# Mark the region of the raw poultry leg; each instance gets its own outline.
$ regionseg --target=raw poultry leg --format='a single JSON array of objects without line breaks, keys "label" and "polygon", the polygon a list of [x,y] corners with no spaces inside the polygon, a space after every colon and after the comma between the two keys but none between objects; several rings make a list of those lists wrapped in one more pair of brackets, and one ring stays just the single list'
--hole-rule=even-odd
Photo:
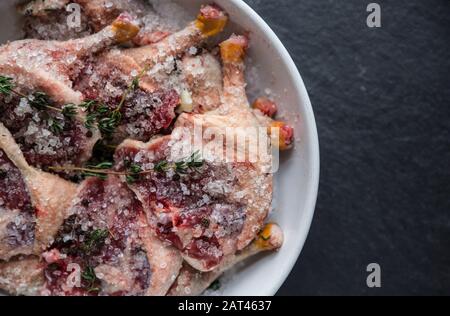
[{"label": "raw poultry leg", "polygon": [[[248,140],[237,146],[230,164],[219,154],[226,150],[227,140],[219,142],[218,152],[209,153],[211,157],[204,157],[198,168],[190,168],[184,172],[163,169],[158,172],[150,172],[149,169],[165,164],[177,166],[196,151],[206,148],[212,143],[217,144],[216,135],[225,135],[226,128],[232,128],[230,137],[252,137],[245,128],[252,127],[256,130],[260,127],[266,135],[266,126],[261,126],[250,108],[245,95],[245,83],[243,79],[243,62],[247,41],[245,37],[233,37],[221,46],[226,48],[229,43],[241,54],[230,59],[229,52],[222,49],[224,68],[224,102],[217,110],[201,115],[184,114],[179,117],[172,135],[154,140],[147,144],[127,140],[116,151],[116,163],[119,170],[126,169],[127,162],[137,164],[147,173],[138,181],[130,185],[144,205],[149,221],[161,239],[172,242],[182,253],[185,260],[196,269],[202,271],[212,271],[226,258],[245,248],[255,237],[260,230],[271,206],[272,192],[271,158],[269,153],[247,145]],[[174,148],[193,138],[192,133],[199,127],[217,132],[210,135],[202,135],[202,148],[192,148],[188,155],[183,157]],[[244,162],[236,160],[238,153],[244,153]],[[250,156],[257,158],[255,163],[248,160]]]},{"label": "raw poultry leg", "polygon": [[2,202],[0,216],[0,260],[6,260],[20,254],[38,254],[51,243],[65,217],[67,209],[76,193],[76,186],[56,176],[42,172],[29,166],[8,130],[0,122],[0,166],[3,176],[0,180],[2,183],[0,195]]},{"label": "raw poultry leg", "polygon": [[[122,13],[127,12],[139,21],[139,25],[141,29],[139,33],[133,40],[136,45],[141,46],[156,43],[171,34],[177,31],[177,23],[166,21],[172,17],[166,17],[160,16],[153,6],[146,0],[74,0],[70,1],[66,0],[35,0],[19,7],[19,13],[25,16],[25,36],[28,38],[33,38],[45,40],[67,40],[71,38],[76,38],[84,36],[90,33],[97,32],[108,25]],[[75,28],[67,26],[67,15],[66,8],[69,3],[75,3],[81,5],[81,25]],[[182,8],[173,6],[173,10]]]},{"label": "raw poultry leg", "polygon": [[73,89],[73,79],[79,75],[93,55],[115,43],[124,41],[135,35],[138,30],[126,15],[121,15],[113,24],[102,31],[86,38],[64,42],[29,40],[13,42],[0,47],[0,74],[4,80],[11,78],[16,93],[6,92],[0,99],[0,105],[5,113],[0,120],[11,132],[23,151],[28,162],[34,166],[46,169],[51,166],[68,165],[81,165],[90,158],[93,146],[101,136],[95,128],[88,130],[85,126],[85,114],[74,107],[75,116],[70,119],[66,118],[60,111],[68,104],[78,105],[84,101],[81,93]]},{"label": "raw poultry leg", "polygon": [[176,56],[184,52],[191,47],[195,47],[207,38],[214,36],[223,31],[228,21],[228,16],[223,10],[216,6],[212,5],[202,6],[198,18],[185,29],[160,42],[153,45],[130,49],[125,51],[125,55],[132,57],[139,65],[147,65],[150,69],[158,64],[166,62],[168,56]]},{"label": "raw poultry leg", "polygon": [[[127,186],[120,182],[117,176],[111,175],[105,180],[90,178],[84,181],[80,187],[77,196],[69,212],[69,216],[60,229],[50,250],[43,255],[46,261],[45,272],[47,293],[53,295],[164,295],[172,284],[181,267],[182,260],[178,252],[169,246],[165,246],[150,234],[141,204],[134,194]],[[80,284],[66,287],[71,278],[70,266],[76,264],[82,276]]]},{"label": "raw poultry leg", "polygon": [[[127,138],[143,141],[147,141],[171,125],[175,117],[175,108],[180,104],[180,95],[187,84],[182,79],[176,80],[178,64],[177,58],[193,47],[198,47],[213,32],[203,33],[206,28],[202,25],[218,23],[218,20],[226,22],[226,15],[217,8],[211,7],[215,14],[210,18],[200,13],[198,18],[183,30],[170,36],[156,44],[134,49],[118,49],[104,54],[97,59],[95,63],[89,65],[78,79],[75,85],[75,89],[82,92],[86,99],[95,100],[104,104],[111,110],[118,108],[125,95],[126,97],[120,108],[121,119],[109,142],[113,144],[118,144]],[[209,68],[218,67],[206,57],[202,59],[213,65],[206,69],[206,75],[212,72]],[[202,76],[203,82],[211,77],[217,83],[217,73],[210,76]],[[130,85],[137,79],[139,84],[130,91]],[[225,26],[221,24],[218,32]],[[197,72],[205,71],[201,68]],[[197,78],[190,78],[191,82]],[[205,12],[204,7],[201,12]]]},{"label": "raw poultry leg", "polygon": [[283,234],[280,227],[274,224],[268,224],[253,242],[246,248],[234,256],[228,258],[216,269],[214,271],[203,273],[194,269],[185,263],[177,279],[168,293],[169,296],[196,296],[200,295],[216,280],[224,273],[239,263],[262,252],[273,251],[279,249],[283,243]]}]

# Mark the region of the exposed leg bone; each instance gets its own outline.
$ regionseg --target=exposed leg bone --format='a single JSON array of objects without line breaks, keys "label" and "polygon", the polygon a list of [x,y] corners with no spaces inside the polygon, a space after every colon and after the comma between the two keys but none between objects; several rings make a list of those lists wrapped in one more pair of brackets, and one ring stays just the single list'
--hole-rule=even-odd
[{"label": "exposed leg bone", "polygon": [[202,7],[201,11],[196,21],[183,30],[167,38],[156,44],[139,48],[130,49],[125,51],[125,54],[133,58],[139,65],[147,65],[149,69],[160,63],[164,63],[169,56],[174,57],[183,53],[191,47],[195,47],[206,39],[221,32],[227,24],[228,18],[225,12],[218,7],[209,5]]},{"label": "exposed leg bone", "polygon": [[[79,38],[93,32],[97,32],[114,21],[122,13],[127,12],[137,19],[141,28],[140,33],[132,40],[136,45],[141,46],[156,43],[171,34],[177,30],[172,23],[167,23],[166,18],[160,17],[147,0],[74,0],[70,1],[66,0],[36,0],[23,5],[18,8],[19,13],[25,16],[25,33],[27,38],[33,38],[47,40],[67,40],[71,38]],[[81,6],[80,18],[81,22],[78,27],[68,26],[67,21],[68,12],[65,11],[69,3],[75,3]]]},{"label": "exposed leg bone", "polygon": [[126,41],[134,37],[140,29],[131,22],[128,15],[122,15],[111,24],[100,32],[82,39],[70,40],[65,42],[30,40],[17,41],[9,43],[0,47],[0,72],[16,79],[22,84],[32,89],[47,92],[56,103],[71,103],[78,104],[82,102],[81,94],[72,90],[72,78],[78,75],[84,65],[85,59],[102,50],[114,44]]}]

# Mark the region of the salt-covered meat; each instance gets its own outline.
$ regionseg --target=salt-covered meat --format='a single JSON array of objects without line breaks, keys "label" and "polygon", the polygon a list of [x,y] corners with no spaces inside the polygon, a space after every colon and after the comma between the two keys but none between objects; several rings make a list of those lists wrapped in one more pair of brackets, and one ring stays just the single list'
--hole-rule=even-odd
[{"label": "salt-covered meat", "polygon": [[[34,166],[45,170],[49,167],[68,165],[80,166],[90,157],[90,149],[98,139],[95,132],[89,130],[84,126],[83,119],[65,119],[63,115],[59,113],[48,113],[30,106],[28,99],[15,96],[8,97],[0,96],[0,105],[3,111],[3,115],[0,120],[11,132],[18,143],[19,143],[27,161]],[[53,121],[65,122],[61,131],[55,131],[51,127]]]},{"label": "salt-covered meat", "polygon": [[20,171],[9,159],[3,150],[0,149],[0,259],[10,258],[20,254],[32,254],[35,240],[36,211],[32,204],[30,195],[27,188]]},{"label": "salt-covered meat", "polygon": [[181,63],[181,73],[186,86],[192,100],[191,106],[193,111],[197,113],[203,113],[217,109],[221,104],[221,97],[223,92],[222,73],[220,64],[217,58],[207,51],[196,56],[197,50],[196,48],[192,52],[184,57]]},{"label": "salt-covered meat", "polygon": [[[156,252],[155,248],[161,246],[159,241],[155,242],[147,232],[145,219],[140,201],[135,197],[134,193],[115,176],[110,176],[106,181],[96,178],[87,179],[81,186],[78,194],[66,220],[59,232],[52,247],[44,256],[47,262],[45,270],[46,287],[50,295],[146,295],[160,291],[165,291],[159,294],[164,295],[174,280],[181,266],[181,259],[178,254],[172,255],[169,248],[165,247],[166,255],[161,258],[153,258],[148,254]],[[79,284],[74,283],[70,287],[72,267],[81,271],[81,279]],[[165,290],[154,287],[162,285],[152,279],[165,279]],[[162,258],[173,262],[166,262],[164,267],[160,262]],[[159,262],[159,266],[153,265]]]},{"label": "salt-covered meat", "polygon": [[1,220],[0,231],[0,260],[7,260],[14,256],[21,254],[38,254],[52,242],[57,231],[65,218],[67,209],[76,193],[76,186],[54,175],[48,174],[30,167],[9,131],[0,123],[0,160],[3,177],[1,178],[2,186],[0,195],[2,202],[0,216]]},{"label": "salt-covered meat", "polygon": [[[182,9],[166,0],[162,1],[132,0],[75,0],[71,1],[65,0],[35,0],[19,7],[19,12],[25,16],[25,22],[24,29],[26,38],[33,38],[45,40],[65,40],[83,37],[99,30],[108,25],[122,13],[127,12],[133,16],[139,23],[141,29],[139,33],[133,40],[135,44],[140,46],[155,43],[161,40],[172,33],[178,30],[179,24],[176,18],[180,16]],[[70,3],[77,4],[81,6],[80,17],[80,26],[72,26],[67,23],[68,16],[72,13],[67,11],[67,7]]]},{"label": "salt-covered meat", "polygon": [[[92,148],[99,138],[99,132],[94,128],[88,130],[85,126],[85,114],[79,110],[74,118],[66,120],[60,112],[44,109],[37,109],[31,106],[30,102],[35,96],[36,91],[48,94],[46,100],[51,107],[60,108],[67,104],[79,105],[84,100],[81,93],[73,89],[73,79],[79,75],[94,54],[115,43],[124,41],[136,35],[138,29],[129,19],[128,15],[121,15],[115,22],[98,33],[82,39],[72,40],[65,42],[30,40],[26,40],[9,43],[0,47],[0,75],[13,78],[15,90],[25,97],[18,97],[14,94],[0,98],[0,104],[5,114],[0,120],[6,127],[10,128],[14,137],[21,147],[28,161],[35,166],[45,168],[50,166],[67,165],[79,165],[88,160],[91,155]],[[55,120],[60,121],[61,127],[56,131],[50,128]]]},{"label": "salt-covered meat", "polygon": [[[228,252],[223,247],[240,234],[245,220],[245,206],[230,198],[226,192],[236,191],[237,178],[232,169],[225,165],[204,164],[201,168],[194,170],[187,170],[182,174],[175,173],[172,169],[167,172],[151,172],[142,176],[139,180],[130,186],[144,204],[151,224],[160,238],[164,241],[170,242],[188,256],[201,260],[207,269],[215,267]],[[140,166],[145,170],[149,170],[162,161],[167,160],[170,155],[170,148],[171,136],[146,144],[128,141],[121,145],[116,154],[117,170],[126,170],[127,163],[132,162]]]},{"label": "salt-covered meat", "polygon": [[[240,161],[233,156],[231,162],[223,161],[222,157],[214,158],[214,152],[200,168],[180,174],[169,172],[149,172],[131,186],[143,203],[151,222],[161,238],[171,242],[182,251],[186,261],[195,268],[202,271],[211,271],[227,257],[244,248],[253,240],[262,226],[271,206],[272,192],[271,153],[248,147],[246,143],[240,145],[232,155],[236,156],[240,152],[245,152],[246,161]],[[265,130],[266,126],[261,125],[250,108],[245,92],[244,69],[243,59],[248,43],[246,37],[233,37],[222,45],[222,57],[224,65],[224,85],[223,102],[217,110],[201,114],[184,114],[179,117],[172,135],[152,141],[146,144],[126,140],[118,149],[116,155],[119,170],[125,168],[127,160],[139,165],[144,170],[150,170],[163,161],[174,163],[186,157],[176,157],[173,149],[186,141],[185,132],[193,139],[196,126],[205,130],[215,130],[217,135],[226,135],[234,138],[242,136],[242,128],[253,127]],[[211,136],[201,135],[203,149],[216,140]],[[238,48],[238,55],[231,58],[227,49],[230,43]],[[225,138],[220,145],[219,153],[225,150],[227,142]],[[256,163],[248,160],[251,155],[257,158]],[[228,128],[231,135],[225,133]],[[181,138],[176,131],[181,131]]]},{"label": "salt-covered meat", "polygon": [[[189,49],[197,47],[209,37],[216,34],[222,30],[227,19],[225,13],[218,8],[210,7],[216,14],[211,18],[200,13],[199,17],[184,29],[155,44],[133,49],[116,49],[102,55],[93,63],[86,68],[75,84],[75,89],[82,92],[85,98],[101,102],[113,110],[120,106],[124,94],[126,98],[120,109],[122,120],[113,135],[112,143],[119,143],[127,138],[143,141],[147,141],[153,136],[168,128],[171,124],[175,117],[175,108],[180,104],[180,96],[189,84],[179,72],[181,65],[179,57],[184,55]],[[197,91],[206,88],[206,80],[212,77],[211,87],[218,80],[213,76],[202,76],[204,85],[199,85]],[[196,74],[212,72],[208,70],[202,70],[205,65],[198,65],[197,69],[189,68],[191,74],[195,72]],[[206,32],[205,25],[222,21],[216,30]],[[136,77],[140,78],[138,86],[130,91],[130,86]],[[191,75],[189,80],[194,86],[195,75]],[[204,64],[214,64],[206,56]],[[211,90],[205,89],[203,95]],[[204,7],[201,12],[205,11]]]},{"label": "salt-covered meat", "polygon": [[[132,58],[136,63],[142,67],[146,66],[149,70],[147,80],[155,82],[156,86],[161,86],[167,78],[167,74],[170,74],[179,67],[178,63],[178,57],[182,57],[187,51],[191,54],[195,53],[199,47],[205,40],[222,32],[228,21],[228,16],[222,9],[214,5],[207,5],[202,7],[196,20],[191,23],[182,30],[155,44],[141,47],[128,49],[123,51],[125,55]],[[159,74],[160,78],[156,78]]]},{"label": "salt-covered meat", "polygon": [[[234,35],[219,46],[223,68],[215,55],[204,48],[205,40],[223,30],[228,20],[226,13],[216,5],[203,6],[196,20],[177,33],[165,24],[170,19],[152,18],[151,6],[138,0],[115,1],[75,0],[82,8],[81,27],[74,31],[58,24],[64,23],[65,7],[69,2],[64,0],[33,1],[22,8],[27,17],[27,34],[42,39],[78,37],[102,30],[85,38],[65,42],[30,40],[14,42],[0,47],[0,76],[12,78],[17,93],[4,93],[0,101],[4,114],[0,122],[0,289],[19,295],[198,295],[234,264],[260,252],[280,248],[283,238],[280,228],[272,223],[263,228],[272,200],[271,149],[267,134],[274,135],[276,126],[281,130],[279,148],[288,148],[293,137],[292,129],[282,122],[273,122],[268,106],[257,106],[252,110],[246,96],[244,74],[244,59],[248,45],[247,37]],[[90,156],[94,144],[100,137],[99,129],[103,132],[106,147],[124,142],[116,148],[114,169],[97,171],[105,178],[87,178],[78,186],[33,168],[30,164],[43,168],[63,166],[62,170],[95,173],[95,166],[83,166]],[[85,111],[78,110],[72,121],[57,111],[46,111],[32,104],[34,92],[45,92],[49,106],[60,110],[68,103],[79,104],[86,100]],[[92,122],[92,111],[119,115],[118,124],[108,134],[96,116]],[[103,51],[114,44],[128,42],[132,38],[139,48],[118,48]],[[62,129],[56,132],[50,128],[53,119],[62,122]],[[166,1],[153,0],[151,5],[169,5]],[[170,131],[171,135],[155,138],[154,135]],[[230,139],[245,141],[232,144],[230,153]],[[251,139],[265,135],[255,144]],[[145,29],[140,32],[134,21]],[[55,30],[48,28],[53,22]],[[193,146],[185,150],[190,141]]]},{"label": "salt-covered meat", "polygon": [[[69,211],[69,216],[58,233],[54,243],[49,251],[45,254],[47,265],[45,270],[46,286],[52,295],[63,295],[130,294],[144,293],[148,286],[150,278],[148,261],[138,234],[139,224],[140,203],[135,199],[133,194],[113,177],[105,182],[97,178],[90,178],[82,184],[74,204]],[[81,272],[81,284],[69,286],[71,271],[70,264],[77,264]]]},{"label": "salt-covered meat", "polygon": [[224,273],[236,265],[262,252],[274,251],[280,248],[283,243],[283,234],[280,227],[275,224],[268,224],[248,247],[234,255],[229,257],[217,268],[213,271],[203,273],[193,268],[187,264],[184,264],[177,279],[167,294],[169,296],[196,296],[200,295],[216,280]]},{"label": "salt-covered meat", "polygon": [[0,290],[13,295],[18,295],[37,296],[42,294],[43,284],[44,286],[43,264],[38,257],[33,256],[25,257],[21,256],[7,262],[0,262]]},{"label": "salt-covered meat", "polygon": [[[111,143],[119,143],[127,138],[146,141],[163,130],[169,127],[175,117],[175,109],[179,103],[179,94],[174,90],[170,89],[164,90],[150,91],[144,83],[140,83],[139,87],[128,93],[126,98],[120,110],[122,119],[112,135]],[[83,92],[85,98],[98,101],[107,106],[111,111],[117,108],[135,76],[142,70],[133,60],[121,54],[120,50],[115,50],[100,57],[93,63],[87,67],[83,73],[78,79],[75,85],[75,89]]]}]

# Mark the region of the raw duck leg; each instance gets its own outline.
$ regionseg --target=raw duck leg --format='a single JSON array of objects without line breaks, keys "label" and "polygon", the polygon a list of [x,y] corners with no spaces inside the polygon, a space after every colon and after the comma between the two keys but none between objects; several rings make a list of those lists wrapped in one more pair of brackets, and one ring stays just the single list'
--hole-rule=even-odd
[{"label": "raw duck leg", "polygon": [[[181,77],[177,79],[178,58],[191,48],[199,46],[205,39],[221,31],[227,20],[226,14],[215,7],[206,6],[202,9],[197,20],[188,25],[185,29],[170,36],[156,44],[134,49],[117,49],[106,53],[99,57],[96,62],[87,67],[84,72],[78,79],[75,85],[76,90],[83,92],[85,98],[102,102],[112,110],[117,108],[125,95],[126,97],[120,109],[122,119],[112,136],[111,144],[118,144],[128,138],[141,141],[147,141],[154,136],[170,127],[175,117],[175,109],[180,103],[180,96],[184,90],[184,86],[188,86]],[[130,85],[143,74],[138,85],[130,91]],[[205,30],[212,24],[219,24],[215,32]],[[203,82],[211,77],[217,82],[217,73],[203,78]],[[211,58],[202,58],[210,64],[214,64],[210,68],[219,67],[211,62]],[[213,71],[206,69],[206,75]],[[196,78],[190,78],[190,83]],[[197,69],[197,73],[203,69]]]},{"label": "raw duck leg", "polygon": [[196,296],[200,295],[216,280],[224,273],[236,265],[262,252],[273,251],[281,248],[283,241],[283,234],[280,227],[274,224],[268,224],[253,242],[245,249],[233,256],[228,258],[217,268],[211,272],[201,273],[185,263],[177,279],[168,293],[168,296]]},{"label": "raw duck leg", "polygon": [[[0,47],[0,75],[12,78],[15,90],[28,97],[19,97],[15,94],[6,94],[0,97],[0,105],[5,112],[0,120],[11,132],[23,151],[28,162],[33,166],[45,169],[55,166],[81,165],[90,158],[93,147],[100,137],[98,130],[85,128],[85,113],[78,110],[75,118],[69,119],[57,111],[37,108],[33,106],[31,101],[36,99],[36,92],[45,92],[45,102],[56,108],[62,108],[68,104],[78,105],[84,101],[81,93],[73,89],[73,81],[91,60],[95,54],[116,43],[126,41],[137,33],[138,29],[129,19],[128,15],[122,15],[114,23],[98,33],[82,39],[72,40],[65,42],[30,40],[12,42]],[[58,131],[52,128],[56,121],[60,121]]]},{"label": "raw duck leg", "polygon": [[[167,19],[174,18],[173,16],[167,17],[160,16],[156,9],[146,0],[75,0],[71,1],[65,0],[35,0],[20,6],[17,11],[25,17],[25,22],[24,29],[26,38],[32,38],[46,40],[67,40],[73,38],[79,38],[100,30],[111,23],[122,13],[127,12],[137,20],[141,29],[138,35],[132,39],[133,43],[140,46],[151,44],[159,41],[178,30],[177,29],[178,23],[173,21],[167,22]],[[75,3],[81,6],[80,27],[70,27],[67,23],[67,18],[70,13],[66,11],[68,3]],[[172,10],[182,10],[179,6],[172,5]]]},{"label": "raw duck leg", "polygon": [[[68,217],[59,231],[51,249],[43,255],[46,261],[44,273],[46,277],[44,294],[51,295],[77,295],[85,296],[108,295],[164,295],[175,279],[181,267],[182,260],[177,250],[163,244],[150,234],[141,204],[132,191],[119,180],[117,176],[111,175],[105,180],[90,178],[84,181],[78,191],[77,197],[70,209]],[[71,265],[76,267],[82,273],[80,283],[73,286],[66,286],[71,280]]]},{"label": "raw duck leg", "polygon": [[2,202],[0,216],[0,260],[7,260],[17,255],[38,254],[52,242],[66,215],[66,211],[76,193],[76,185],[66,181],[56,176],[38,170],[29,166],[18,146],[7,129],[0,123],[0,168],[3,173],[1,190],[0,194]]},{"label": "raw duck leg", "polygon": [[201,8],[198,18],[185,29],[153,45],[130,49],[125,51],[126,55],[132,57],[139,65],[146,65],[151,68],[158,64],[166,62],[168,56],[176,56],[185,52],[188,48],[197,46],[208,38],[216,35],[223,31],[228,21],[228,16],[222,9],[214,5],[206,5]]},{"label": "raw duck leg", "polygon": [[[169,241],[182,251],[184,259],[196,269],[205,272],[213,270],[226,258],[245,248],[255,237],[260,230],[271,206],[272,192],[271,156],[269,152],[248,145],[249,139],[257,135],[258,128],[262,128],[262,134],[267,134],[265,125],[261,125],[251,109],[245,95],[245,83],[243,77],[244,65],[243,61],[248,42],[246,38],[234,36],[222,45],[222,54],[224,65],[224,93],[223,102],[217,110],[201,114],[184,114],[179,117],[172,135],[154,140],[146,144],[128,140],[118,147],[116,154],[116,163],[119,170],[126,168],[126,161],[138,164],[147,173],[138,181],[130,185],[144,205],[150,223],[162,240]],[[180,155],[176,148],[193,139],[196,128],[201,127],[205,133],[209,130],[209,135],[204,134],[201,141],[203,149],[213,144],[217,150],[209,153],[199,168],[190,168],[182,173],[171,170],[164,170],[157,172],[148,172],[153,167],[160,166],[163,162],[177,165],[201,148],[194,148],[185,156]],[[224,160],[223,154],[226,150],[227,140],[217,141],[215,135],[226,135],[231,138],[244,137],[244,143],[238,143],[231,154],[230,161]],[[231,135],[226,134],[226,128],[234,128]],[[243,154],[244,161],[239,160],[238,154]],[[249,161],[250,156],[254,158],[255,162]],[[236,50],[234,54],[227,49]],[[262,137],[260,146],[264,145]]]}]

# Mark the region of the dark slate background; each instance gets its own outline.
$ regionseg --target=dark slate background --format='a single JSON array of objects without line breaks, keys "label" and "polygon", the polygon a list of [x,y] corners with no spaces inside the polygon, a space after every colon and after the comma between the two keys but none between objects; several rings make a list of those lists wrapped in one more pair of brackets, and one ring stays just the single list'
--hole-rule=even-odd
[{"label": "dark slate background", "polygon": [[[316,116],[321,144],[322,173],[320,190],[315,218],[304,250],[292,274],[280,291],[279,295],[437,295],[450,294],[450,92],[450,0],[392,0],[388,1],[338,0],[246,0],[272,27],[287,47],[299,68],[311,97]],[[366,26],[366,7],[371,2],[378,2],[382,8],[382,28],[372,30]],[[382,270],[382,288],[373,290],[366,286],[366,266],[373,262],[380,263]]]}]

